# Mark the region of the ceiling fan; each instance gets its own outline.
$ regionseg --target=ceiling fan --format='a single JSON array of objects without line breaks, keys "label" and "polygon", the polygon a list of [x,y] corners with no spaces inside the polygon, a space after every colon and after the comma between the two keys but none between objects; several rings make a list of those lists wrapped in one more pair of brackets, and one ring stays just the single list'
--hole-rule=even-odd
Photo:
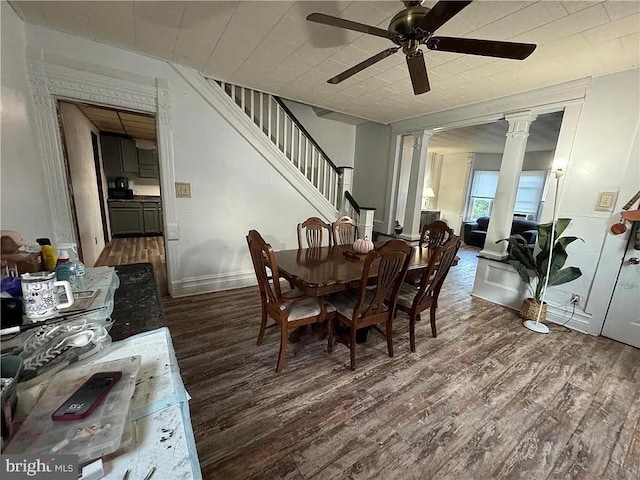
[{"label": "ceiling fan", "polygon": [[450,52],[522,60],[528,57],[536,48],[536,44],[496,41],[451,37],[433,36],[434,32],[473,1],[451,1],[441,0],[431,8],[421,6],[424,1],[404,1],[405,9],[397,13],[392,19],[387,30],[320,13],[313,13],[307,16],[307,20],[314,22],[387,38],[398,46],[387,49],[371,57],[328,80],[328,83],[336,84],[367,68],[402,49],[405,55],[413,89],[416,95],[428,92],[430,88],[425,61],[419,46],[424,44],[429,49]]}]

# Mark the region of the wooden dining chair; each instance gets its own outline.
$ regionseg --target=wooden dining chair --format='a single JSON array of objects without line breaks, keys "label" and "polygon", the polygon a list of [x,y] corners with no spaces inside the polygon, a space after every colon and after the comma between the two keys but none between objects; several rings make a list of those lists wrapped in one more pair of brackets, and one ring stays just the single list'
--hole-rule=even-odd
[{"label": "wooden dining chair", "polygon": [[[262,344],[267,326],[267,318],[270,317],[276,322],[268,328],[278,325],[281,331],[280,348],[276,372],[280,372],[283,368],[288,342],[288,335],[291,330],[300,326],[316,323],[322,323],[333,318],[335,310],[333,306],[327,304],[322,297],[311,297],[304,295],[298,295],[288,298],[281,290],[279,273],[275,254],[272,248],[256,230],[251,230],[246,237],[258,283],[262,304],[262,319],[257,344]],[[272,282],[268,277],[272,276]]]},{"label": "wooden dining chair", "polygon": [[347,216],[343,216],[334,222],[332,226],[334,245],[346,245],[353,244],[356,239],[360,238],[358,225],[353,219]]},{"label": "wooden dining chair", "polygon": [[305,248],[303,245],[303,232],[306,239],[306,248],[307,248],[323,247],[323,233],[325,229],[328,240],[328,247],[332,246],[332,232],[331,225],[325,222],[321,219],[317,217],[310,217],[302,223],[297,224],[298,242],[298,248],[300,249]]},{"label": "wooden dining chair", "polygon": [[[431,223],[424,225],[421,234],[419,246],[422,248],[434,249],[443,245],[454,233],[444,221],[435,221]],[[421,272],[408,272],[405,282],[417,286],[420,282],[422,277]]]},{"label": "wooden dining chair", "polygon": [[[392,328],[393,314],[398,293],[405,277],[411,257],[411,247],[401,240],[391,240],[382,246],[369,252],[364,260],[362,275],[359,289],[355,291],[342,292],[327,296],[328,299],[336,309],[335,319],[329,327],[328,350],[330,354],[333,350],[334,324],[347,326],[349,332],[349,336],[336,335],[340,341],[350,348],[350,362],[351,370],[355,370],[356,362],[355,357],[356,335],[356,329],[384,323],[387,346],[389,356],[393,358]],[[377,265],[377,275],[373,287],[367,288],[368,282],[374,261]]]},{"label": "wooden dining chair", "polygon": [[441,247],[434,249],[426,269],[425,269],[418,287],[405,283],[401,285],[396,304],[397,310],[407,313],[409,317],[410,347],[412,352],[415,352],[415,327],[416,321],[420,320],[420,313],[428,308],[430,309],[430,316],[431,328],[433,337],[437,337],[436,322],[436,314],[438,298],[443,283],[455,259],[461,243],[460,237],[452,235]]},{"label": "wooden dining chair", "polygon": [[442,246],[455,232],[444,222],[439,220],[425,225],[422,230],[420,240],[420,246],[431,248],[436,248]]}]

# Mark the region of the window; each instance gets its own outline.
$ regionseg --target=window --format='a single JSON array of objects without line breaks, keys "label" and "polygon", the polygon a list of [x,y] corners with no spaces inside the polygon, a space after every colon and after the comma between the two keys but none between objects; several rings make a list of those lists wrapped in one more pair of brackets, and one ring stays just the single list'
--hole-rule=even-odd
[{"label": "window", "polygon": [[482,216],[490,216],[498,180],[499,172],[495,171],[488,171],[476,170],[473,174],[472,187],[471,185],[470,197],[466,216],[467,220],[474,220]]},{"label": "window", "polygon": [[531,216],[537,217],[546,177],[546,171],[525,171],[521,173],[514,209],[514,213],[526,214],[528,218]]},{"label": "window", "polygon": [[[467,221],[471,221],[483,216],[490,216],[497,187],[499,171],[474,170],[467,211],[465,216]],[[529,218],[537,218],[538,212],[546,178],[547,172],[543,170],[536,171],[525,171],[521,173],[514,209],[514,213],[525,215]]]}]

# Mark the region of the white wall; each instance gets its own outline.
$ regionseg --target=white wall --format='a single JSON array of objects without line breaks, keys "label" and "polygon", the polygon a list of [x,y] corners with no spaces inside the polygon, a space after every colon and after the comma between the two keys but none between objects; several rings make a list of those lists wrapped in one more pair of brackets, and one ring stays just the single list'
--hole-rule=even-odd
[{"label": "white wall", "polygon": [[1,36],[1,115],[0,164],[1,198],[0,207],[1,229],[19,231],[26,242],[34,242],[37,237],[53,237],[53,220],[46,201],[46,188],[38,142],[30,121],[31,117],[30,106],[31,96],[30,85],[26,78],[25,45],[25,31],[22,23],[7,2],[0,2]]},{"label": "white wall", "polygon": [[471,165],[471,154],[467,153],[461,153],[459,154],[450,154],[441,156],[441,170],[438,190],[438,194],[436,198],[436,210],[441,211],[440,219],[446,222],[449,227],[453,229],[456,234],[460,235]]},{"label": "white wall", "polygon": [[[41,56],[44,60],[120,78],[153,84],[155,78],[166,79],[169,84],[172,120],[172,143],[174,152],[176,181],[191,183],[192,198],[176,199],[180,236],[174,286],[179,295],[236,286],[255,282],[245,237],[249,229],[257,229],[275,249],[297,248],[296,224],[311,216],[319,216],[318,210],[306,200],[223,118],[213,109],[166,63],[116,48],[40,27],[26,25],[27,41],[30,54]],[[43,210],[45,219],[49,213],[44,189],[31,190],[33,209],[17,207],[16,216],[23,216],[28,224]],[[23,72],[19,81],[24,85],[29,83]],[[41,175],[41,166],[30,169]],[[28,175],[19,166],[20,175]],[[3,205],[6,197],[4,189],[2,193]]]},{"label": "white wall", "polygon": [[344,166],[353,167],[355,154],[356,142],[356,126],[339,121],[318,117],[312,107],[292,101],[283,99],[286,105],[336,166],[340,167]]},{"label": "white wall", "polygon": [[129,174],[127,178],[128,178],[129,182],[129,188],[133,190],[134,195],[151,196],[160,196],[160,183],[159,179],[153,178],[145,178],[139,177],[133,174]]},{"label": "white wall", "polygon": [[376,208],[374,219],[376,230],[380,230],[381,225],[388,216],[386,201],[386,196],[390,142],[389,130],[388,126],[372,122],[357,125],[356,132],[356,141],[353,184],[354,196],[360,205]]},{"label": "white wall", "polygon": [[93,266],[105,246],[100,204],[100,199],[97,185],[98,179],[95,167],[91,134],[92,132],[99,136],[99,131],[96,127],[80,110],[77,106],[66,102],[59,102],[59,110],[64,132],[64,138],[72,186],[77,223],[83,263],[88,266]]},{"label": "white wall", "polygon": [[[569,254],[567,264],[581,267],[584,276],[575,281],[549,290],[549,299],[564,304],[573,292],[582,296],[581,306],[592,315],[591,333],[599,333],[603,321],[625,247],[625,235],[616,236],[609,233],[609,226],[619,219],[619,213],[623,205],[637,192],[640,181],[638,170],[640,155],[637,141],[640,118],[640,71],[638,68],[592,79],[579,117],[577,129],[567,168],[567,174],[562,181],[559,206],[559,216],[573,218],[572,222],[565,234],[580,236],[585,242],[576,242],[568,248]],[[621,191],[613,213],[595,211],[598,193],[604,191]],[[552,208],[549,200],[544,209]]]}]

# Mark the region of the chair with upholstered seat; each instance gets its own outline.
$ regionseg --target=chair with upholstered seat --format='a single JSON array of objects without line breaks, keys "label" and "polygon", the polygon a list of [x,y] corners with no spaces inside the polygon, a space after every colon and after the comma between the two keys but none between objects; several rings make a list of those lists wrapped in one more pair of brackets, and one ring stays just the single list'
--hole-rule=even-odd
[{"label": "chair with upholstered seat", "polygon": [[[330,295],[328,299],[336,309],[334,324],[347,326],[349,332],[347,336],[337,335],[339,339],[350,348],[350,369],[355,370],[356,363],[355,358],[356,334],[357,329],[384,323],[389,357],[393,357],[392,328],[393,314],[398,293],[407,271],[410,260],[411,247],[401,240],[391,240],[380,247],[369,252],[364,260],[363,271],[359,289]],[[333,347],[334,327],[330,325],[329,331],[328,352],[332,352]],[[378,271],[373,287],[367,288],[370,274]],[[377,266],[371,267],[375,261]]]},{"label": "chair with upholstered seat", "polygon": [[347,216],[343,216],[334,222],[332,226],[334,245],[348,245],[353,244],[356,239],[359,238],[359,229],[357,224],[354,220]]},{"label": "chair with upholstered seat", "polygon": [[415,322],[420,319],[420,313],[428,308],[430,309],[430,316],[431,328],[433,337],[437,337],[436,322],[436,314],[438,297],[444,281],[456,257],[461,241],[458,236],[452,235],[443,245],[433,250],[427,268],[425,269],[418,287],[405,283],[401,286],[396,305],[396,309],[409,314],[410,347],[412,352],[415,352]]},{"label": "chair with upholstered seat", "polygon": [[322,247],[324,230],[326,230],[328,246],[332,246],[332,229],[330,224],[326,223],[317,217],[310,217],[302,223],[298,224],[297,228],[298,236],[298,249],[306,248],[303,245],[303,232],[306,239],[306,247],[311,248]]},{"label": "chair with upholstered seat", "polygon": [[267,326],[267,317],[270,317],[276,322],[268,327],[279,325],[281,331],[280,348],[276,371],[280,372],[283,368],[288,342],[288,333],[293,329],[300,326],[316,323],[321,323],[333,317],[335,309],[324,301],[322,297],[311,297],[304,295],[296,295],[291,297],[281,292],[279,273],[274,252],[272,248],[256,230],[251,230],[246,237],[258,283],[262,304],[262,319],[257,344],[262,344]]}]

